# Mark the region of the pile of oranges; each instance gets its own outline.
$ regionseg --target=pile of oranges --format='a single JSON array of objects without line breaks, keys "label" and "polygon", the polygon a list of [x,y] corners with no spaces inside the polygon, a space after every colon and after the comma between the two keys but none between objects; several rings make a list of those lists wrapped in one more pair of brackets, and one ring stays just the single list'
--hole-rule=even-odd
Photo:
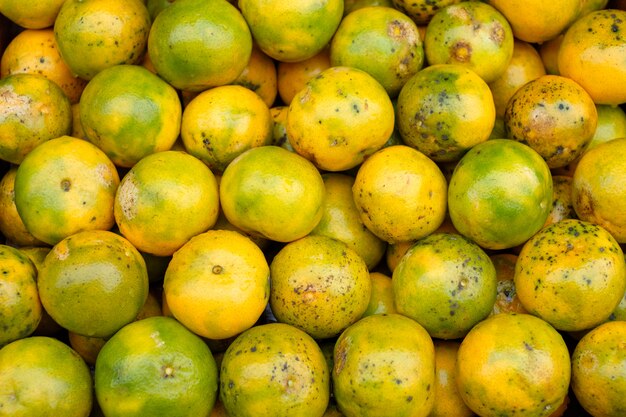
[{"label": "pile of oranges", "polygon": [[0,416],[201,416],[492,417],[626,416],[626,389],[626,2],[619,0],[415,0],[44,0],[0,0],[0,377]]}]

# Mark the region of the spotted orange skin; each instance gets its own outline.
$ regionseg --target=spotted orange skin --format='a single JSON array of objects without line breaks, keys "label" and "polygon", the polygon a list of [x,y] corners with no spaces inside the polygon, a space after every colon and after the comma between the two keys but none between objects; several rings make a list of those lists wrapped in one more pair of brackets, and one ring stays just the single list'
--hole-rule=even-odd
[{"label": "spotted orange skin", "polygon": [[626,268],[623,252],[613,237],[604,229],[591,223],[575,219],[567,219],[546,227],[533,236],[523,247],[516,264],[514,280],[519,299],[529,312],[542,318],[559,330],[574,331],[589,329],[605,321],[619,304],[626,289]]},{"label": "spotted orange skin", "polygon": [[449,5],[461,2],[461,0],[393,0],[393,6],[410,17],[419,25],[427,25],[436,13],[441,9]]},{"label": "spotted orange skin", "polygon": [[528,145],[538,152],[546,161],[550,168],[563,167],[580,155],[593,137],[597,124],[597,111],[591,96],[576,82],[563,76],[545,75],[522,86],[510,99],[505,109],[504,120],[508,137]]}]

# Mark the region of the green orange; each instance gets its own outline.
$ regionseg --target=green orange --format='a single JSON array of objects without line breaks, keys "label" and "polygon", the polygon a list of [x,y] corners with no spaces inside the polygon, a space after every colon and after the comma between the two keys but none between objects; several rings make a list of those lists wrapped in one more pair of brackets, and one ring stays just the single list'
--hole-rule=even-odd
[{"label": "green orange", "polygon": [[26,228],[17,210],[15,203],[15,191],[14,186],[17,167],[13,166],[6,172],[0,181],[0,231],[8,241],[18,246],[44,245],[43,243],[32,235]]}]

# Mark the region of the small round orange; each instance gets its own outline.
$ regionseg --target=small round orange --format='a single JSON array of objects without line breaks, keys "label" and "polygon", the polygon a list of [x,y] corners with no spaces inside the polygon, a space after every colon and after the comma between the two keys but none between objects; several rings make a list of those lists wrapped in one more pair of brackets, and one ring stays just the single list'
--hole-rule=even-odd
[{"label": "small round orange", "polygon": [[456,341],[434,340],[435,356],[435,373],[436,377],[434,387],[434,395],[435,399],[433,408],[428,417],[472,417],[474,414],[463,401],[459,393],[456,382],[457,378],[456,373],[456,369],[457,353],[460,346],[460,342]]},{"label": "small round orange", "polygon": [[438,11],[450,5],[459,3],[463,0],[393,0],[393,6],[410,17],[419,25],[425,27]]},{"label": "small round orange", "polygon": [[331,66],[330,61],[329,48],[325,48],[310,58],[296,62],[278,62],[277,73],[277,86],[279,95],[284,105],[289,106],[293,98],[300,90],[304,88],[307,82]]},{"label": "small round orange", "polygon": [[233,82],[233,84],[243,86],[257,93],[269,108],[274,104],[278,92],[277,85],[277,71],[275,62],[255,45],[253,46],[248,64]]},{"label": "small round orange", "polygon": [[542,43],[539,47],[539,52],[547,74],[556,75],[561,75],[558,66],[558,57],[559,51],[564,35],[560,34],[554,38]]},{"label": "small round orange", "polygon": [[12,166],[4,175],[0,181],[0,231],[7,241],[18,246],[23,246],[46,245],[31,234],[26,228],[17,210],[15,203],[15,191],[14,189],[17,166]]},{"label": "small round orange", "polygon": [[393,291],[392,281],[391,277],[379,272],[370,272],[370,277],[372,284],[370,299],[368,306],[363,315],[363,317],[375,314],[388,314],[397,313],[395,306]]},{"label": "small round orange", "polygon": [[522,305],[517,294],[514,281],[515,267],[518,256],[511,253],[497,253],[489,256],[494,266],[498,283],[496,300],[491,314],[510,313],[527,313],[526,309]]},{"label": "small round orange", "polygon": [[248,238],[234,231],[224,230],[211,230],[196,236],[175,252],[166,270],[163,286],[169,309],[175,318],[196,334],[211,339],[224,339],[235,336],[253,326],[263,312],[269,299],[269,267],[262,251]]},{"label": "small round orange", "polygon": [[5,16],[18,25],[27,29],[40,29],[47,28],[53,25],[58,14],[65,0],[2,0],[0,3],[0,14]]}]

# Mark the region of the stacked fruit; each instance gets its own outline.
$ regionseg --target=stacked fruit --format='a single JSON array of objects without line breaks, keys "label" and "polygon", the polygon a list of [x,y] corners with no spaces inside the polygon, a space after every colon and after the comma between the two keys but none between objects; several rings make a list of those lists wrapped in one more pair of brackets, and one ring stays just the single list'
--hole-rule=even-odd
[{"label": "stacked fruit", "polygon": [[471,416],[626,416],[626,150],[626,3],[619,0],[491,0],[486,2],[453,0],[238,0],[0,0],[0,159],[3,164],[0,197],[0,416]]}]

